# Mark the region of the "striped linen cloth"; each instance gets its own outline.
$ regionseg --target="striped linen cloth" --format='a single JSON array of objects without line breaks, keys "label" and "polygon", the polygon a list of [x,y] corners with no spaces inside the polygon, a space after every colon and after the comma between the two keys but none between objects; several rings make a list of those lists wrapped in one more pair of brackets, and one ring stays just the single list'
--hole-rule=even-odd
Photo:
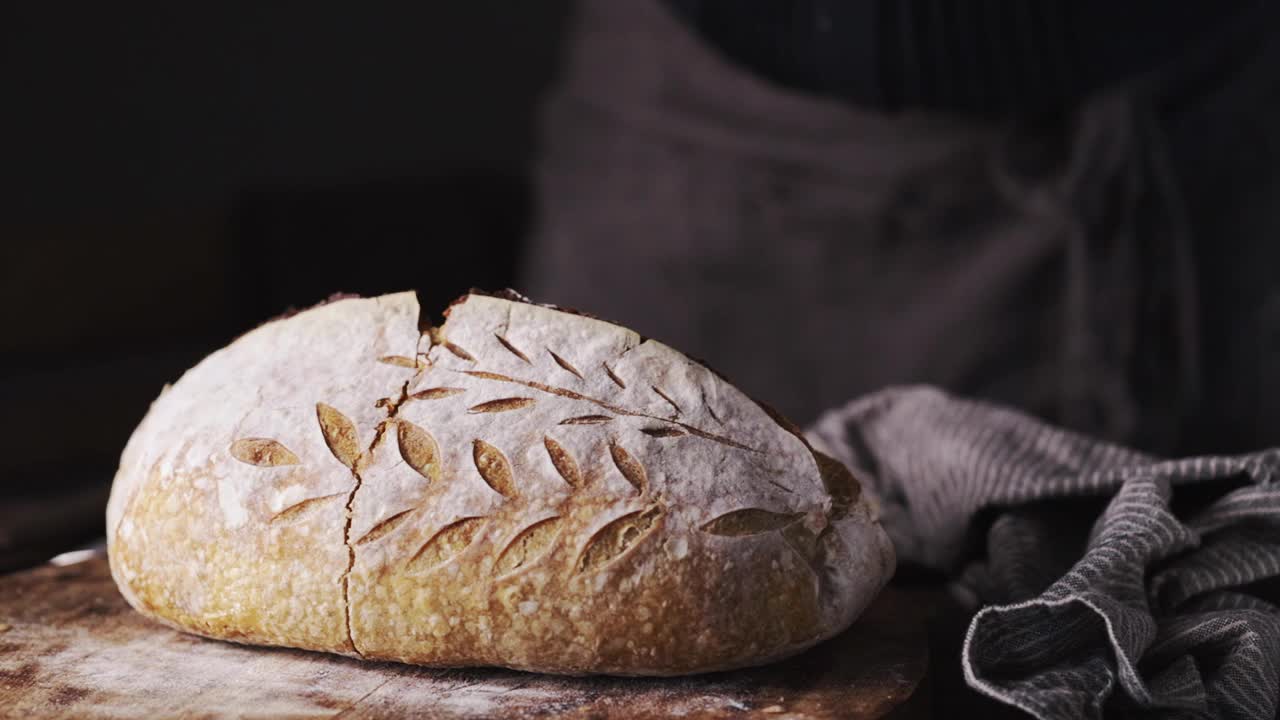
[{"label": "striped linen cloth", "polygon": [[960,657],[968,684],[979,692],[1042,719],[1118,717],[1203,718],[1275,718],[1280,687],[1280,469],[1280,448],[1242,456],[1164,460],[1052,427],[1025,414],[985,403],[955,398],[928,386],[886,389],[823,415],[808,434],[813,442],[858,470],[878,498],[884,523],[898,550],[899,561],[942,570],[954,578],[954,590],[976,608]]}]

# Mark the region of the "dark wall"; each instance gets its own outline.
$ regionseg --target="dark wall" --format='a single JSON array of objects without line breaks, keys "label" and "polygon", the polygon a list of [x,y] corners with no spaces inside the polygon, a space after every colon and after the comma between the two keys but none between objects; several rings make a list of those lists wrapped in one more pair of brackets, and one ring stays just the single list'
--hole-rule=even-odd
[{"label": "dark wall", "polygon": [[440,306],[470,286],[494,287],[510,284],[530,208],[526,168],[533,152],[536,103],[555,72],[566,2],[517,3],[475,0],[463,3],[70,3],[8,3],[0,12],[0,305],[4,329],[0,336],[0,501],[106,486],[126,438],[164,382],[239,333],[288,308],[307,306],[337,291],[371,294],[417,287],[428,307]]},{"label": "dark wall", "polygon": [[4,60],[0,67],[5,122],[4,173],[17,183],[4,200],[8,214],[62,219],[72,212],[116,211],[166,205],[207,205],[247,183],[337,182],[399,176],[443,175],[456,170],[518,173],[530,149],[529,118],[533,103],[553,71],[565,1],[527,3],[475,0],[467,2],[373,3],[8,3],[0,16]]}]

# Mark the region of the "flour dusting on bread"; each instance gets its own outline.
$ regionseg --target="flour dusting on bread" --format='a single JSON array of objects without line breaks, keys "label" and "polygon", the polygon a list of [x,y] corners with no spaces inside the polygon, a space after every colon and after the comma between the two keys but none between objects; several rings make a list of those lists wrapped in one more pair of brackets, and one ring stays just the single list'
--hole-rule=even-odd
[{"label": "flour dusting on bread", "polygon": [[134,608],[179,628],[222,639],[305,648],[437,666],[490,665],[569,674],[671,675],[759,664],[797,652],[846,628],[893,573],[893,551],[846,468],[812,450],[795,429],[698,362],[623,327],[507,294],[470,294],[448,307],[445,324],[419,329],[416,299],[406,292],[381,298],[340,300],[261,326],[199,364],[159,399],[126,448],[108,512],[113,575]]}]

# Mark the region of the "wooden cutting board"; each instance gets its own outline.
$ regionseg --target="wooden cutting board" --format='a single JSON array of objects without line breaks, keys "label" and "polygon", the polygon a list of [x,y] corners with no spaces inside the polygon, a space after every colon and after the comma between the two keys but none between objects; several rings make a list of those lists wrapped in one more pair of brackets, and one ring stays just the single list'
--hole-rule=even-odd
[{"label": "wooden cutting board", "polygon": [[140,717],[364,718],[422,716],[437,718],[525,718],[544,717],[613,718],[675,717],[694,718],[881,718],[908,699],[926,670],[927,644],[918,604],[890,588],[851,630],[790,661],[758,669],[674,679],[566,678],[496,670],[433,670],[391,663],[375,663],[295,650],[248,647],[185,635],[146,620],[128,607],[111,581],[105,556],[99,552],[76,564],[40,568],[0,577],[0,717],[130,718]]}]

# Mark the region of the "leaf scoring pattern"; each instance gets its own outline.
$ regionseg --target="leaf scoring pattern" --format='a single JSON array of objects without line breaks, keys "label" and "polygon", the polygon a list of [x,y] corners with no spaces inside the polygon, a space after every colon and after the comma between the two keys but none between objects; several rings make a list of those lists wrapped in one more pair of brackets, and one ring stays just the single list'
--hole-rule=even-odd
[{"label": "leaf scoring pattern", "polygon": [[463,393],[466,391],[462,388],[450,387],[433,387],[411,394],[409,397],[416,400],[431,400],[444,398]]},{"label": "leaf scoring pattern", "polygon": [[461,347],[449,341],[443,341],[443,346],[453,354],[461,359],[474,362],[475,358],[471,354]]},{"label": "leaf scoring pattern", "polygon": [[412,508],[392,515],[379,523],[369,530],[366,534],[356,541],[355,545],[363,545],[374,541],[388,534],[408,519],[410,515],[417,508]]},{"label": "leaf scoring pattern", "polygon": [[558,424],[563,425],[590,425],[606,423],[612,420],[611,416],[601,415],[588,415],[573,417],[563,420]]},{"label": "leaf scoring pattern", "polygon": [[712,433],[692,425],[669,418],[656,417],[642,412],[631,410],[561,387],[557,387],[534,381],[514,378],[486,371],[461,371],[466,374],[484,379],[517,384],[562,397],[590,402],[606,410],[620,415],[650,417],[652,419],[673,422],[695,436],[747,451],[759,453],[761,451],[723,436]]},{"label": "leaf scoring pattern", "polygon": [[582,487],[582,476],[578,465],[573,456],[551,437],[547,436],[544,439],[544,444],[553,465],[565,482],[572,487],[577,488]]},{"label": "leaf scoring pattern", "polygon": [[442,528],[423,544],[409,560],[408,565],[415,568],[426,569],[437,566],[456,556],[469,546],[483,526],[485,518],[479,517],[467,517],[458,520]]},{"label": "leaf scoring pattern", "polygon": [[615,441],[610,441],[609,448],[614,464],[626,480],[641,494],[647,492],[647,474],[642,464],[638,461]]},{"label": "leaf scoring pattern", "polygon": [[351,420],[334,408],[324,403],[318,403],[316,407],[319,424],[327,446],[338,460],[349,468],[354,468],[361,454],[357,430]]},{"label": "leaf scoring pattern", "polygon": [[563,523],[561,517],[552,517],[537,522],[521,531],[502,552],[495,564],[495,573],[500,575],[508,573],[534,561],[546,553],[554,542]]},{"label": "leaf scoring pattern", "polygon": [[652,531],[662,513],[661,507],[655,504],[641,511],[634,512],[618,518],[601,528],[588,542],[582,553],[578,565],[578,572],[589,572],[599,569],[621,555]]},{"label": "leaf scoring pattern", "polygon": [[500,374],[487,371],[478,371],[464,371],[464,374],[475,377],[492,380],[510,382],[514,381],[510,378]]},{"label": "leaf scoring pattern", "polygon": [[346,493],[339,493],[329,495],[305,499],[301,501],[283,509],[270,518],[270,522],[274,522],[293,519],[299,516],[319,507],[322,503],[336,499],[346,497]]},{"label": "leaf scoring pattern", "polygon": [[548,351],[556,363],[563,369],[569,372],[580,379],[584,379],[580,371],[570,363],[555,352],[548,349]]},{"label": "leaf scoring pattern", "polygon": [[391,365],[413,369],[418,367],[417,361],[413,358],[395,355],[389,355],[378,358],[378,362]]},{"label": "leaf scoring pattern", "polygon": [[791,524],[802,515],[798,514],[778,513],[756,508],[746,508],[720,515],[702,526],[703,531],[715,535],[737,537],[759,534],[779,529]]},{"label": "leaf scoring pattern", "polygon": [[684,431],[675,427],[657,426],[659,427],[642,428],[641,432],[652,437],[659,438],[666,438],[682,436],[688,434]]},{"label": "leaf scoring pattern", "polygon": [[651,387],[655,393],[659,395],[664,400],[671,405],[676,416],[680,415],[682,411],[681,407],[665,392],[660,388],[655,385]]},{"label": "leaf scoring pattern", "polygon": [[[656,503],[608,522],[584,543],[576,565],[577,572],[591,572],[611,563],[651,534],[660,523],[665,509]],[[797,521],[802,515],[748,508],[724,514],[701,526],[703,532],[726,537],[744,537],[778,530],[795,552],[811,560],[822,538]],[[639,429],[652,438],[701,437],[746,450],[753,449],[675,419],[683,408],[657,384],[649,387],[674,410],[674,416],[666,418],[630,410],[564,388],[479,370],[461,372],[483,379],[515,383],[563,397],[592,402],[607,412],[644,417],[663,423]],[[560,516],[536,522],[517,533],[498,555],[493,567],[500,576],[517,570],[550,553],[567,523]],[[485,528],[487,517],[463,517],[437,530],[408,560],[406,564],[423,570],[439,566],[468,548]],[[392,409],[384,425],[396,424],[399,450],[406,464],[433,483],[441,480],[441,450],[428,430],[395,416],[397,403],[388,398],[380,402]],[[316,403],[317,416],[326,445],[339,461],[355,471],[363,454],[356,424],[336,409],[324,403]],[[510,461],[499,449],[478,438],[473,441],[473,463],[488,486],[508,500],[518,496]],[[245,438],[232,443],[231,454],[236,460],[259,466],[299,465],[300,459],[277,441],[266,438]],[[860,487],[847,470],[827,457],[818,458],[823,481],[838,512],[845,511],[857,498]],[[649,492],[647,472],[643,464],[614,439],[608,441],[611,459],[621,475],[642,496]],[[544,435],[544,447],[555,470],[571,488],[582,488],[585,481],[577,459],[559,442]],[[354,542],[355,546],[375,542],[408,522],[418,507],[389,515]],[[503,397],[470,406],[469,414],[510,412],[536,404],[533,397]],[[409,394],[402,389],[400,400],[437,400],[465,393],[465,388],[439,386]],[[346,493],[303,500],[273,516],[272,521],[296,517]],[[560,425],[599,425],[615,420],[611,415],[593,414],[566,418]],[[425,367],[418,358],[398,355],[379,356],[378,362],[413,369]],[[438,336],[433,328],[432,340],[463,360],[475,362],[476,358],[465,349]],[[493,335],[508,352],[532,366],[532,359],[500,333]],[[583,381],[585,376],[571,363],[547,347],[547,351],[559,367]],[[624,390],[628,386],[606,361],[600,364],[611,383]],[[723,423],[708,404],[707,408],[716,423]]]},{"label": "leaf scoring pattern", "polygon": [[494,333],[495,337],[503,347],[526,363],[532,364],[528,356],[516,347],[506,338],[502,334]]},{"label": "leaf scoring pattern", "polygon": [[607,375],[610,379],[613,382],[620,388],[625,389],[626,386],[622,379],[612,370],[608,364],[602,362],[602,366]]},{"label": "leaf scoring pattern", "polygon": [[521,409],[535,404],[535,399],[526,397],[512,397],[492,400],[475,405],[468,409],[468,412],[472,414],[506,412]]},{"label": "leaf scoring pattern", "polygon": [[704,387],[700,392],[701,403],[713,420],[719,425],[723,425],[724,423],[708,400],[706,389]]},{"label": "leaf scoring pattern", "polygon": [[437,443],[431,434],[419,426],[405,420],[397,420],[397,438],[400,454],[407,464],[432,483],[439,481],[441,476],[440,453]]},{"label": "leaf scoring pattern", "polygon": [[266,438],[243,438],[232,443],[229,450],[232,457],[247,464],[263,467],[294,465],[301,463],[299,458],[278,441]]},{"label": "leaf scoring pattern", "polygon": [[496,492],[509,499],[517,495],[510,464],[505,456],[495,447],[480,439],[476,439],[473,443],[473,461],[483,480]]}]

